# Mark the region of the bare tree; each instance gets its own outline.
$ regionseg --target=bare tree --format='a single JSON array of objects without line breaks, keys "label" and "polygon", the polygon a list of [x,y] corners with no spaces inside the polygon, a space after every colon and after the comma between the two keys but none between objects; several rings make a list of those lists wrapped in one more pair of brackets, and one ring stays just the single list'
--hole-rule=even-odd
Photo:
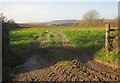
[{"label": "bare tree", "polygon": [[94,22],[98,19],[99,19],[99,15],[98,10],[97,12],[94,8],[93,10],[91,10],[84,14],[83,19],[84,20],[85,20],[88,25],[88,26],[92,26]]},{"label": "bare tree", "polygon": [[9,24],[15,24],[15,20],[14,19],[10,19],[6,22]]},{"label": "bare tree", "polygon": [[4,23],[7,22],[7,19],[3,13],[0,13],[0,22]]}]

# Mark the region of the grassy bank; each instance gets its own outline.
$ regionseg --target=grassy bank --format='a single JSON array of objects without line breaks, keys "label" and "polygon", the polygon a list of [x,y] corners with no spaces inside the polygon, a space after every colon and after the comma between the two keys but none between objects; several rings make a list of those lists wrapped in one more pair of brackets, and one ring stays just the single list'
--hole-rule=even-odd
[{"label": "grassy bank", "polygon": [[118,55],[120,55],[118,51],[112,51],[108,52],[104,50],[106,49],[101,49],[101,50],[97,52],[94,56],[94,58],[98,60],[102,63],[106,63],[105,64],[110,66],[110,67],[114,66],[118,67],[118,66],[120,63],[119,64],[120,58],[120,56]]}]

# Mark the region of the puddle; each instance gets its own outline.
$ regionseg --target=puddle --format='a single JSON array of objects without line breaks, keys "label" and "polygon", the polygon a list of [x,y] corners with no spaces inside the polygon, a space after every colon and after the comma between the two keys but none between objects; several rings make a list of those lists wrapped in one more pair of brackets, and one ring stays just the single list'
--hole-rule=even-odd
[{"label": "puddle", "polygon": [[35,56],[31,57],[30,59],[24,63],[24,69],[29,71],[34,69],[38,69],[40,65],[40,63],[38,63]]},{"label": "puddle", "polygon": [[30,71],[40,69],[47,67],[49,67],[51,65],[50,62],[49,62],[45,59],[43,57],[39,57],[36,55],[35,55],[31,57],[22,65],[18,66],[16,66],[16,71],[19,72]]}]

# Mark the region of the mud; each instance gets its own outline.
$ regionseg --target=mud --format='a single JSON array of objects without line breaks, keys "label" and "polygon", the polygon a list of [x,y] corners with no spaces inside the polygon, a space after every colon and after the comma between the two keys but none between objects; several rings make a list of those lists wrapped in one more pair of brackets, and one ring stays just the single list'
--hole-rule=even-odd
[{"label": "mud", "polygon": [[[38,49],[32,53],[26,62],[22,65],[16,67],[15,72],[16,72],[13,78],[12,77],[12,81],[117,81],[115,82],[119,81],[119,78],[118,71],[110,69],[109,67],[104,66],[101,64],[97,62],[90,57],[82,56],[81,55],[77,50],[73,49],[74,47],[72,43],[61,33],[59,34],[58,34],[60,38],[57,38],[60,40],[56,42],[61,42],[62,46],[67,48],[60,48],[58,49],[62,50],[67,53],[66,57],[62,59],[49,59],[48,57],[49,53],[52,48],[50,49],[46,49],[48,40],[47,41],[48,34],[43,35],[43,37],[38,38],[40,42],[40,47],[36,48]],[[52,36],[55,37],[55,35]],[[53,52],[55,52],[54,50]]]}]

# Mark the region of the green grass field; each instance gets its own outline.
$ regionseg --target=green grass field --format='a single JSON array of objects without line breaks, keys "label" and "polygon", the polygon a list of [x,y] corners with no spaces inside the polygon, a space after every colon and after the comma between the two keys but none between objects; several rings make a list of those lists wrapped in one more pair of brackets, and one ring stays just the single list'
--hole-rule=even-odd
[{"label": "green grass field", "polygon": [[[42,42],[46,42],[48,48],[62,47],[60,46],[62,45],[54,42],[59,42],[59,40],[66,42],[66,40],[62,39],[60,39],[61,34],[65,36],[69,41],[69,42],[73,44],[75,49],[76,49],[82,54],[80,55],[89,56],[95,56],[92,58],[96,58],[102,60],[117,62],[118,60],[118,54],[117,54],[113,52],[109,55],[112,57],[107,57],[108,53],[106,53],[102,54],[101,51],[102,53],[101,49],[104,48],[105,40],[105,29],[103,28],[68,28],[70,29],[66,28],[62,29],[63,28],[21,28],[17,29],[11,30],[10,35],[11,41],[10,39],[11,52],[11,56],[12,56],[14,60],[12,61],[14,64],[18,64],[23,63],[25,58],[28,54],[31,49],[37,44],[34,43],[38,41]],[[52,52],[52,48],[51,51],[52,55],[56,55],[53,57],[59,57],[59,59],[62,55],[66,56],[65,55],[64,51],[58,50]],[[35,40],[36,36],[39,36],[41,39],[39,40]],[[47,39],[42,39],[42,35],[43,36],[46,36]],[[47,35],[45,34],[48,33]],[[50,57],[52,57],[51,55]]]}]

